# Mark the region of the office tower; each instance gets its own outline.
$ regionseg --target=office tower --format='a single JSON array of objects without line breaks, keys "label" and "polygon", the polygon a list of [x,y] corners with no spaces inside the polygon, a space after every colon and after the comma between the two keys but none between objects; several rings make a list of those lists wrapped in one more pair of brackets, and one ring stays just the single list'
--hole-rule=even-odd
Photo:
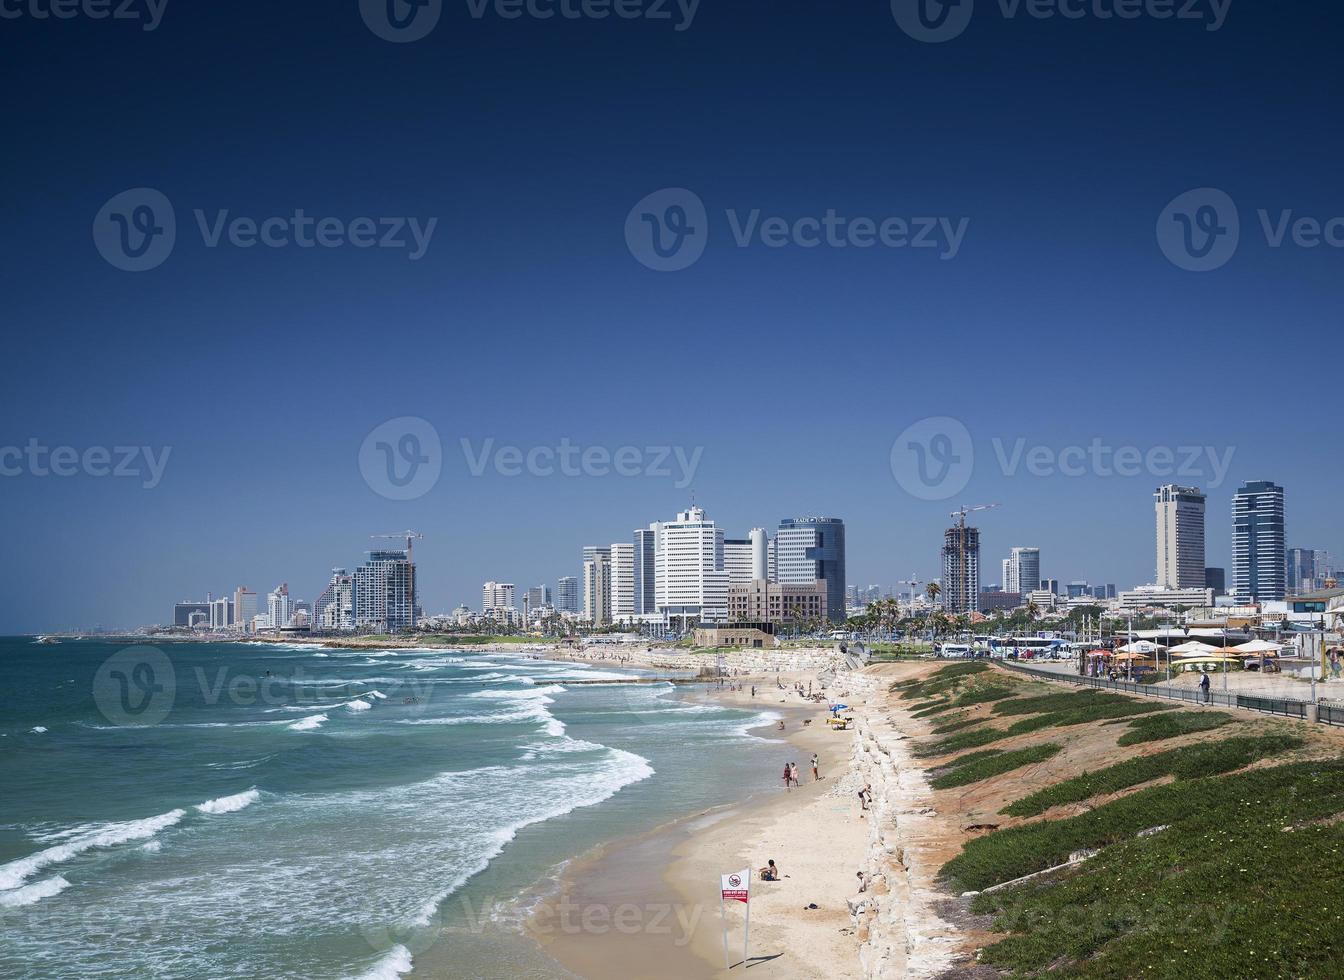
[{"label": "office tower", "polygon": [[749,581],[729,584],[727,596],[729,620],[750,622],[824,620],[828,618],[827,604],[827,586],[824,580],[806,584],[787,584],[771,583],[763,579],[754,579]]},{"label": "office tower", "polygon": [[610,616],[613,621],[628,620],[634,613],[634,545],[630,542],[617,542],[610,545]]},{"label": "office tower", "polygon": [[1329,553],[1322,550],[1298,548],[1289,548],[1286,553],[1286,587],[1289,595],[1302,594],[1327,588],[1327,581],[1335,577]]},{"label": "office tower", "polygon": [[611,594],[611,564],[608,549],[594,549],[584,563],[584,617],[595,626],[601,626],[611,622],[610,598]]},{"label": "office tower", "polygon": [[662,524],[657,539],[655,562],[657,612],[664,615],[677,629],[684,630],[703,620],[712,621],[726,619],[728,575],[724,569],[723,550],[724,535],[699,507],[694,506],[678,514],[676,519]]},{"label": "office tower", "polygon": [[394,632],[414,628],[416,619],[415,584],[414,565],[407,550],[379,550],[370,552],[365,564],[356,569],[353,578],[353,614],[356,627],[369,627],[389,632]]},{"label": "office tower", "polygon": [[805,517],[781,520],[774,539],[776,556],[774,580],[781,584],[806,584],[818,581],[826,581],[828,618],[834,622],[843,622],[845,618],[846,555],[844,522],[840,519],[828,517]]},{"label": "office tower", "polygon": [[174,604],[173,625],[179,627],[191,627],[193,623],[193,616],[203,617],[203,621],[209,623],[211,616],[211,603],[207,601],[202,602],[184,601]]},{"label": "office tower", "polygon": [[1233,498],[1234,537],[1233,541],[1234,563],[1232,594],[1241,602],[1278,601],[1284,599],[1286,590],[1285,505],[1283,488],[1270,481],[1248,481],[1237,490]]},{"label": "office tower", "polygon": [[292,612],[292,605],[288,589],[287,583],[283,583],[274,590],[268,594],[268,613],[272,627],[278,629],[289,625]]},{"label": "office tower", "polygon": [[538,585],[527,589],[524,595],[523,604],[523,613],[525,622],[531,622],[534,612],[539,609],[553,605],[551,590],[546,585]]},{"label": "office tower", "polygon": [[257,612],[257,594],[253,591],[240,585],[234,592],[234,622],[240,626],[244,631],[252,630]]},{"label": "office tower", "polygon": [[557,581],[555,596],[555,602],[557,611],[577,614],[579,610],[579,583],[577,578],[572,576],[562,576]]},{"label": "office tower", "polygon": [[[1038,591],[1047,591],[1054,595],[1061,595],[1060,588],[1060,583],[1058,579],[1042,579]],[[1023,594],[1029,594],[1024,591]]]},{"label": "office tower", "polygon": [[1068,584],[1067,589],[1067,597],[1071,599],[1092,595],[1092,588],[1086,581],[1076,580]]},{"label": "office tower", "polygon": [[228,597],[222,597],[210,602],[210,629],[219,630],[226,629],[233,625],[233,600]]},{"label": "office tower", "polygon": [[769,580],[773,582],[778,581],[777,576],[777,543],[775,538],[769,538],[767,545],[767,576]]},{"label": "office tower", "polygon": [[512,583],[503,583],[492,581],[486,581],[482,589],[482,605],[483,613],[488,616],[494,613],[510,610],[516,610],[516,586]]},{"label": "office tower", "polygon": [[1002,591],[1009,593],[1020,593],[1020,588],[1016,564],[1011,557],[1001,560],[1001,571]]},{"label": "office tower", "polygon": [[761,528],[753,528],[749,533],[749,539],[751,550],[751,574],[752,580],[770,580],[769,553],[769,541],[765,530]]},{"label": "office tower", "polygon": [[1204,588],[1213,590],[1215,596],[1226,595],[1226,580],[1225,569],[1220,567],[1206,567],[1205,572]]},{"label": "office tower", "polygon": [[348,630],[354,628],[353,595],[353,578],[345,568],[333,568],[331,578],[314,603],[312,624],[314,628],[326,630]]},{"label": "office tower", "polygon": [[753,580],[753,561],[752,544],[750,539],[724,539],[724,569],[728,574],[730,584],[737,583],[747,583]]},{"label": "office tower", "polygon": [[1154,492],[1156,519],[1156,586],[1169,589],[1203,588],[1205,563],[1205,513],[1206,497],[1198,488],[1164,485]]},{"label": "office tower", "polygon": [[1023,593],[1032,591],[1040,581],[1040,552],[1038,547],[1013,547],[1011,551],[1011,559],[1014,569],[1014,589],[1005,587],[1005,591]]},{"label": "office tower", "polygon": [[642,616],[655,614],[657,606],[656,593],[656,566],[657,536],[661,525],[654,523],[647,528],[635,530],[633,534],[633,615]]},{"label": "office tower", "polygon": [[979,588],[979,568],[980,546],[978,529],[960,524],[946,530],[942,556],[943,573],[941,586],[940,601],[945,610],[954,615],[978,610]]},{"label": "office tower", "polygon": [[1117,592],[1115,584],[1107,584],[1091,587],[1089,593],[1091,597],[1100,600],[1115,599]]}]

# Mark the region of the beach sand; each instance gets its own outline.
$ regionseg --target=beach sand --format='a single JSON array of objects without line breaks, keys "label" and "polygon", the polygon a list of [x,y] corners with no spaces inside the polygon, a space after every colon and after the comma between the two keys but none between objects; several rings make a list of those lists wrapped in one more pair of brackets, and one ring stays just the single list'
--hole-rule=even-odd
[{"label": "beach sand", "polygon": [[[825,725],[826,705],[804,702],[792,689],[792,681],[817,684],[816,671],[778,675],[786,690],[777,688],[774,676],[757,678],[758,698],[750,697],[751,678],[738,679],[749,689],[739,692],[712,690],[691,695],[779,713],[785,719],[785,733],[761,729],[755,734],[784,739],[774,759],[797,761],[803,785],[786,791],[779,777],[779,788],[722,808],[680,819],[647,835],[616,842],[571,863],[561,877],[558,893],[543,901],[528,928],[550,954],[572,972],[594,980],[610,978],[685,978],[726,976],[719,896],[720,874],[752,869],[750,964],[755,978],[862,977],[855,924],[846,901],[858,891],[857,870],[866,868],[870,834],[857,794],[853,729],[835,732]],[[729,962],[741,973],[744,906],[730,903]],[[840,694],[855,711],[863,711],[865,696],[852,690],[842,675],[827,693]],[[755,871],[773,858],[785,876],[778,882],[762,882]],[[813,751],[820,757],[821,781],[812,780],[809,762]]]}]

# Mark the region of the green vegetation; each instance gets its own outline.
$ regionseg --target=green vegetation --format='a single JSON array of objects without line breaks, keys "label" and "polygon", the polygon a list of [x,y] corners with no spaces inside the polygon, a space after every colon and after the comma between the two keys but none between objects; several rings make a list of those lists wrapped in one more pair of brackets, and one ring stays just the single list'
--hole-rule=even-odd
[{"label": "green vegetation", "polygon": [[1096,856],[1059,875],[976,897],[970,910],[996,916],[994,928],[1010,935],[983,951],[980,961],[1020,975],[1117,980],[1143,976],[1197,978],[1253,977],[1336,978],[1344,958],[1344,825],[1330,819],[1344,812],[1344,761],[1306,762],[1151,787],[1067,820],[1039,821],[970,840],[961,855],[946,864],[942,872],[957,888],[982,888],[1064,862],[1078,848],[1102,848]]},{"label": "green vegetation", "polygon": [[1035,816],[1059,804],[1078,802],[1096,796],[1114,792],[1168,775],[1185,780],[1239,769],[1259,759],[1270,757],[1301,746],[1303,740],[1291,736],[1272,735],[1268,736],[1244,736],[1175,749],[1152,755],[1128,760],[1091,773],[1085,773],[1018,800],[1000,811],[1011,816]]},{"label": "green vegetation", "polygon": [[1124,746],[1172,738],[1197,732],[1209,731],[1230,723],[1234,720],[1231,715],[1223,712],[1180,711],[1140,718],[1130,723],[1128,731],[1119,738],[1118,745]]},{"label": "green vegetation", "polygon": [[[1287,774],[1321,770],[1321,764],[1302,763],[1213,778],[1194,779],[1146,788],[1085,813],[1064,819],[1037,821],[999,831],[968,842],[962,853],[945,864],[939,873],[958,889],[981,889],[1064,863],[1075,850],[1097,848],[1132,838],[1141,831],[1159,826],[1202,826],[1203,815],[1219,811],[1273,807],[1274,815],[1284,810],[1282,823],[1273,823],[1280,817],[1272,815],[1255,829],[1258,835],[1296,819],[1324,817],[1344,810],[1344,763],[1332,763],[1324,767],[1334,774],[1323,790],[1312,789],[1327,794],[1316,800],[1296,798],[1292,790],[1298,777]],[[1283,792],[1289,799],[1277,799]]]},{"label": "green vegetation", "polygon": [[1019,698],[1007,703],[996,705],[994,709],[996,714],[1006,715],[1027,714],[1065,710],[1084,707],[1097,703],[1110,703],[1118,700],[1131,701],[1119,695],[1093,690],[1084,690],[1047,694],[1036,696]]},{"label": "green vegetation", "polygon": [[982,756],[977,760],[968,762],[962,761],[950,771],[933,779],[930,784],[936,790],[961,786],[988,778],[1048,759],[1058,753],[1063,747],[1057,744],[1049,743],[1009,752],[995,752],[988,756],[981,753],[969,753]]},{"label": "green vegetation", "polygon": [[975,718],[971,718],[959,717],[932,730],[932,734],[946,734],[966,728],[980,723],[985,719]]},{"label": "green vegetation", "polygon": [[890,691],[904,690],[903,698],[907,700],[926,699],[949,692],[971,676],[991,669],[988,664],[977,661],[970,661],[944,666],[922,680],[915,679],[892,683]]},{"label": "green vegetation", "polygon": [[956,767],[1003,754],[1005,750],[997,748],[993,748],[966,753],[944,763],[939,768],[940,773]]},{"label": "green vegetation", "polygon": [[[1108,719],[1170,711],[1173,706],[1141,702],[1118,695],[1085,693],[1086,697],[1073,694],[1014,699],[994,705],[993,712],[998,715],[1026,714],[1018,709],[1021,704],[1035,704],[1041,714],[1021,719],[1005,728],[980,728],[962,732],[916,749],[917,756],[937,756],[1048,728],[1058,728]],[[1046,710],[1055,706],[1064,710]]]}]

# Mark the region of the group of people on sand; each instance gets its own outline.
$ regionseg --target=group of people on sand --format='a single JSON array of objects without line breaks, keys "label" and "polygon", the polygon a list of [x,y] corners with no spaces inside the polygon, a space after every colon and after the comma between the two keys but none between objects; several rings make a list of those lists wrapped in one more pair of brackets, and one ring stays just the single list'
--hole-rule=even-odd
[{"label": "group of people on sand", "polygon": [[[787,791],[794,786],[800,786],[801,782],[799,774],[799,768],[796,762],[785,763],[782,777]],[[819,773],[819,757],[817,753],[813,753],[810,761],[810,765],[813,781],[817,781],[822,778]]]}]

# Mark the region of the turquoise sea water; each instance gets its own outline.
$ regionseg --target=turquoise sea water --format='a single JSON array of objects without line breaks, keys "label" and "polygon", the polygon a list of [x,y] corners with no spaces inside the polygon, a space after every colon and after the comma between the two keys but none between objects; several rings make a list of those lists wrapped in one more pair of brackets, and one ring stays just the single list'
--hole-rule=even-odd
[{"label": "turquoise sea water", "polygon": [[618,683],[639,671],[531,659],[526,655],[428,649],[376,651],[201,643],[139,647],[89,640],[47,645],[13,637],[0,645],[0,977],[392,977],[432,967],[434,974],[467,977],[552,977],[558,972],[530,942],[511,935],[508,902],[561,863],[606,839],[649,829],[684,813],[769,787],[785,749],[749,734],[771,716],[682,700],[680,687]]}]

